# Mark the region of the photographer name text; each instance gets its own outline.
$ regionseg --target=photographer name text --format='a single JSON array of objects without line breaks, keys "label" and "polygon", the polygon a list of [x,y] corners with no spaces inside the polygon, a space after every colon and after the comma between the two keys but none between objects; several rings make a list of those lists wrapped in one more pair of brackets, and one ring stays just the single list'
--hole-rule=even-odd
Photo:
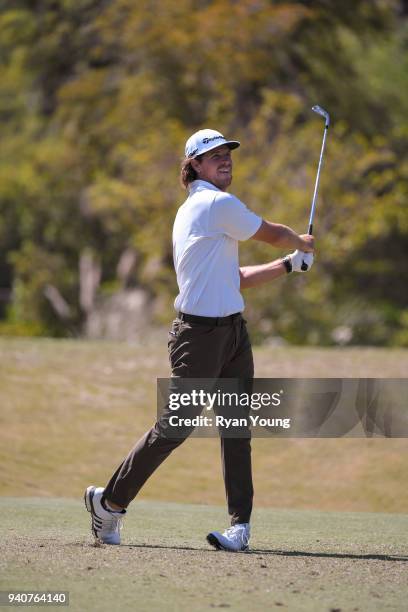
[{"label": "photographer name text", "polygon": [[213,426],[226,428],[227,429],[238,427],[269,427],[289,429],[291,425],[291,418],[263,418],[258,415],[249,415],[248,417],[240,418],[229,418],[219,415],[212,417],[200,415],[192,418],[180,417],[177,415],[173,415],[169,417],[169,425],[173,427],[213,427]]}]

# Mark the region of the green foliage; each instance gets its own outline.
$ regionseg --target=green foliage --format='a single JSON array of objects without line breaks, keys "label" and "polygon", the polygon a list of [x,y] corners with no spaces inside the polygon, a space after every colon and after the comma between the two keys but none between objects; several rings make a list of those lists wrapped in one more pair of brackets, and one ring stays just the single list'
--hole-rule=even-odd
[{"label": "green foliage", "polygon": [[[286,279],[256,290],[247,301],[249,314],[261,338],[275,335],[293,343],[328,344],[335,342],[407,345],[406,307],[408,295],[406,256],[408,228],[407,198],[408,26],[400,2],[364,1],[328,2],[200,0],[65,0],[61,2],[8,2],[0,15],[0,116],[5,120],[0,155],[0,286],[14,289],[10,320],[36,326],[56,335],[78,333],[85,317],[79,301],[79,260],[88,248],[102,267],[101,287],[115,287],[117,262],[125,249],[131,247],[138,257],[132,284],[147,287],[158,299],[160,321],[169,318],[176,288],[172,262],[171,228],[174,215],[184,196],[177,177],[185,140],[193,130],[209,125],[241,139],[244,146],[236,152],[233,192],[264,217],[305,232],[322,135],[322,124],[309,109],[316,102],[328,107],[333,118],[320,189],[315,229],[318,241],[315,271],[304,277]],[[242,247],[242,263],[268,260],[281,254],[260,244],[250,243]],[[43,293],[48,285],[54,286],[70,307],[69,320],[57,316]]]}]

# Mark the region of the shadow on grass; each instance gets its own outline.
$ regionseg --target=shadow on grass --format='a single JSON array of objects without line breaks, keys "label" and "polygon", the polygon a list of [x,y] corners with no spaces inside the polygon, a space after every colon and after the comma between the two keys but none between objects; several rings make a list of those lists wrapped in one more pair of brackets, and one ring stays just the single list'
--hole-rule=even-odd
[{"label": "shadow on grass", "polygon": [[[257,549],[253,548],[247,551],[242,554],[253,555],[257,554],[278,556],[295,557],[324,558],[343,559],[368,560],[392,561],[403,562],[408,562],[408,556],[404,555],[370,554],[333,553],[298,551],[290,551],[267,549]],[[121,547],[140,549],[155,549],[174,550],[204,552],[229,552],[227,551],[217,551],[212,548],[185,546],[150,544],[121,544]]]},{"label": "shadow on grass", "polygon": [[258,549],[252,549],[248,552],[252,554],[267,554],[280,556],[295,557],[327,558],[342,559],[371,560],[408,562],[408,556],[404,555],[371,554],[336,553],[313,552],[301,551],[286,551],[280,550]]}]

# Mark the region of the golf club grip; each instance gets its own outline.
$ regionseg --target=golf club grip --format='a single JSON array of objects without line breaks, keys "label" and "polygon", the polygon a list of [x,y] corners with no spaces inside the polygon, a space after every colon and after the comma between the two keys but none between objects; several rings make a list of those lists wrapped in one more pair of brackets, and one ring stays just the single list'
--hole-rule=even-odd
[{"label": "golf club grip", "polygon": [[[302,262],[301,269],[303,271],[307,271],[308,269],[308,268],[307,264],[303,263]],[[311,235],[312,235],[313,231],[313,224],[311,224],[309,225],[308,234]]]}]

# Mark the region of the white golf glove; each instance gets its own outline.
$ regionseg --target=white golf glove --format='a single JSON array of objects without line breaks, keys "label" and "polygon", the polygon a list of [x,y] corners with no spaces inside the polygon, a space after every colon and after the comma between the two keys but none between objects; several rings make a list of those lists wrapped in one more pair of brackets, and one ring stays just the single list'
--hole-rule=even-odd
[{"label": "white golf glove", "polygon": [[[313,253],[307,253],[297,250],[292,253],[288,255],[284,258],[284,262],[290,260],[290,264],[285,262],[285,266],[288,272],[288,273],[292,271],[299,272],[304,272],[309,271],[313,264],[314,258]],[[291,270],[289,270],[290,265],[291,265]]]}]

